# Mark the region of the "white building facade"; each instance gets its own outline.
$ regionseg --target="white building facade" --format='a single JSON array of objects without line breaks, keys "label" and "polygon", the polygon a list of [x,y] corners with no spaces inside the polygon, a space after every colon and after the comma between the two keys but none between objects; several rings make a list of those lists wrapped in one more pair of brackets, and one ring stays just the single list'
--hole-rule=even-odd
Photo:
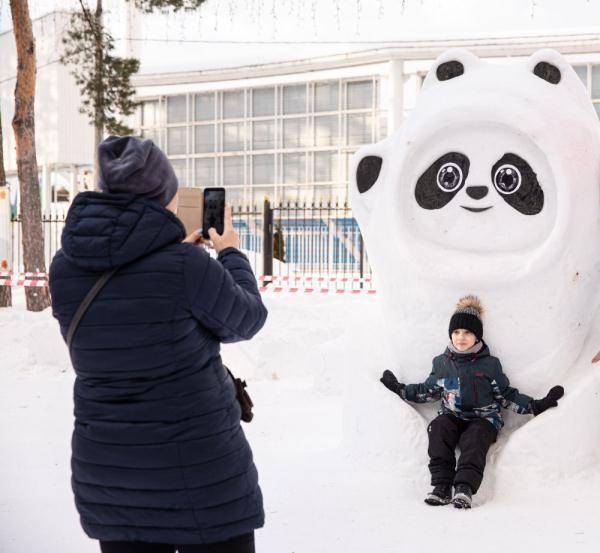
[{"label": "white building facade", "polygon": [[563,53],[575,68],[600,114],[600,39],[594,35],[565,35],[544,37],[407,43],[397,47],[298,61],[241,67],[223,70],[197,71],[137,76],[134,81],[141,106],[134,125],[141,135],[152,139],[163,148],[173,163],[181,184],[185,186],[224,186],[232,204],[257,205],[267,196],[276,203],[343,203],[347,200],[348,158],[359,146],[381,140],[400,126],[403,118],[412,108],[424,77],[438,54],[450,47],[465,47],[480,56],[502,63],[528,56],[540,48],[551,47]]},{"label": "white building facade", "polygon": [[[36,41],[36,52],[37,70],[35,112],[36,151],[39,173],[43,212],[50,215],[53,204],[67,203],[59,200],[70,200],[77,191],[91,186],[91,167],[93,163],[93,131],[86,116],[79,112],[81,101],[80,93],[68,69],[59,62],[64,31],[69,21],[69,14],[65,12],[55,12],[33,21],[33,30]],[[18,191],[15,139],[12,127],[12,120],[14,113],[14,93],[16,82],[16,52],[12,30],[0,34],[0,113],[2,120],[4,162],[11,193],[11,203],[16,206]]]}]

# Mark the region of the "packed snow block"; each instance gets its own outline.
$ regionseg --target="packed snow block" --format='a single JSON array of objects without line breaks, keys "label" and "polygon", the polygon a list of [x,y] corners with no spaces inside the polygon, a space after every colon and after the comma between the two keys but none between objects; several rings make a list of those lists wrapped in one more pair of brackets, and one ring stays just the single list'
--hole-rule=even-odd
[{"label": "packed snow block", "polygon": [[513,433],[499,452],[495,469],[498,495],[514,494],[503,490],[521,490],[528,494],[532,485],[554,486],[565,480],[575,486],[574,479],[579,476],[587,490],[598,480],[591,478],[593,472],[597,477],[600,472],[600,449],[597,444],[600,433],[600,368],[596,367],[589,370],[591,356],[600,348],[600,318],[597,318],[592,333],[592,339],[588,341],[589,347],[584,348],[581,359],[564,383],[567,393],[556,409],[550,409],[521,427]]},{"label": "packed snow block", "polygon": [[[587,92],[569,63],[558,52],[544,48],[522,62],[489,63],[462,49],[453,49],[439,56],[425,80],[416,105],[400,129],[380,143],[363,147],[354,156],[351,164],[350,201],[364,237],[382,306],[381,334],[386,338],[387,363],[373,372],[389,368],[405,383],[422,382],[430,372],[432,358],[443,350],[448,338],[448,322],[458,297],[470,293],[478,295],[485,306],[484,337],[494,355],[499,357],[512,384],[531,396],[542,397],[554,384],[568,383],[567,396],[555,414],[536,421],[530,432],[566,412],[567,398],[582,384],[592,366],[580,355],[599,306],[600,270],[600,136],[598,120]],[[389,417],[393,416],[386,399],[387,389],[367,389]],[[558,434],[570,430],[562,425],[554,430]]]},{"label": "packed snow block", "polygon": [[420,413],[394,395],[385,390],[371,370],[359,375],[347,375],[346,390],[344,397],[344,448],[352,453],[352,461],[360,465],[368,466],[369,470],[384,471],[391,471],[420,481],[420,488],[427,484],[427,441],[426,420]]}]

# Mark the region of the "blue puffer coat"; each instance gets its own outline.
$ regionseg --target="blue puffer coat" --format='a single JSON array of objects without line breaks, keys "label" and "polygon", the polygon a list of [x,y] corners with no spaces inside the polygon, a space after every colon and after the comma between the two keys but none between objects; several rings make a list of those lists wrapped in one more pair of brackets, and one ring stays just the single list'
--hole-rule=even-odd
[{"label": "blue puffer coat", "polygon": [[198,246],[180,243],[186,232],[177,217],[156,203],[129,195],[86,192],[77,196],[69,212],[62,238],[62,248],[53,259],[49,275],[53,314],[58,319],[63,337],[80,302],[105,269],[122,266],[88,309],[75,336],[71,356],[76,375],[74,390],[75,425],[72,437],[72,487],[84,531],[94,539],[193,544],[221,541],[262,527],[264,519],[262,499],[251,451],[240,424],[240,411],[232,381],[224,370],[219,353],[220,343],[249,339],[263,326],[267,314],[246,256],[234,248],[222,251],[216,261]]}]

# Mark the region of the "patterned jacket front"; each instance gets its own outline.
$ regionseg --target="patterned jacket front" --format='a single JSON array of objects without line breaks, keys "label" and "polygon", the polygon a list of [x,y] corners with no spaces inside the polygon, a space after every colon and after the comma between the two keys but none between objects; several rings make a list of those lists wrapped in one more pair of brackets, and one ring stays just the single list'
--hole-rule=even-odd
[{"label": "patterned jacket front", "polygon": [[407,385],[401,396],[408,401],[422,403],[443,400],[439,414],[450,413],[464,420],[471,420],[475,418],[485,418],[499,430],[504,424],[501,413],[501,407],[510,409],[520,414],[530,414],[532,398],[519,392],[516,388],[511,387],[509,380],[503,372],[499,359],[490,355],[489,347],[484,343],[482,348],[478,353],[460,354],[454,353],[447,348],[443,354],[434,358],[432,372],[424,383]]}]

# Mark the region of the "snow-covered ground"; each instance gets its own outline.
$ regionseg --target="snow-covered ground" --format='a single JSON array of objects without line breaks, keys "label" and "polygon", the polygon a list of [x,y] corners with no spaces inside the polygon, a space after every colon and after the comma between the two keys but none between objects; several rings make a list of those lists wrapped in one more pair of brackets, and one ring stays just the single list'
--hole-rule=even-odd
[{"label": "snow-covered ground", "polygon": [[[376,462],[380,451],[357,455],[344,442],[344,382],[363,369],[376,373],[381,367],[377,296],[282,294],[264,295],[271,314],[266,327],[252,342],[226,346],[222,357],[235,372],[248,379],[255,406],[255,421],[244,427],[252,444],[264,491],[267,523],[257,534],[258,553],[358,553],[504,550],[538,552],[596,552],[599,544],[598,503],[600,496],[600,470],[584,472],[569,480],[554,476],[545,483],[543,476],[529,485],[510,486],[504,470],[501,488],[495,485],[495,462],[489,464],[481,495],[476,497],[474,510],[463,512],[450,507],[431,508],[421,501],[428,487],[423,436],[415,440],[415,448],[407,455],[424,462],[415,470],[399,459],[398,465]],[[99,551],[98,544],[83,535],[72,500],[69,478],[73,375],[66,350],[49,310],[36,314],[24,311],[21,289],[16,291],[16,307],[0,310],[2,342],[0,374],[0,444],[0,553],[82,553]],[[392,410],[394,397],[381,386],[381,409]],[[360,403],[348,406],[358,411],[368,428],[370,415]],[[581,436],[598,442],[599,436],[585,435],[586,421],[581,419]],[[500,442],[489,455],[494,461],[504,444]],[[429,360],[422,360],[425,378]],[[440,351],[446,341],[442,331]],[[398,435],[404,430],[399,422]]]}]

